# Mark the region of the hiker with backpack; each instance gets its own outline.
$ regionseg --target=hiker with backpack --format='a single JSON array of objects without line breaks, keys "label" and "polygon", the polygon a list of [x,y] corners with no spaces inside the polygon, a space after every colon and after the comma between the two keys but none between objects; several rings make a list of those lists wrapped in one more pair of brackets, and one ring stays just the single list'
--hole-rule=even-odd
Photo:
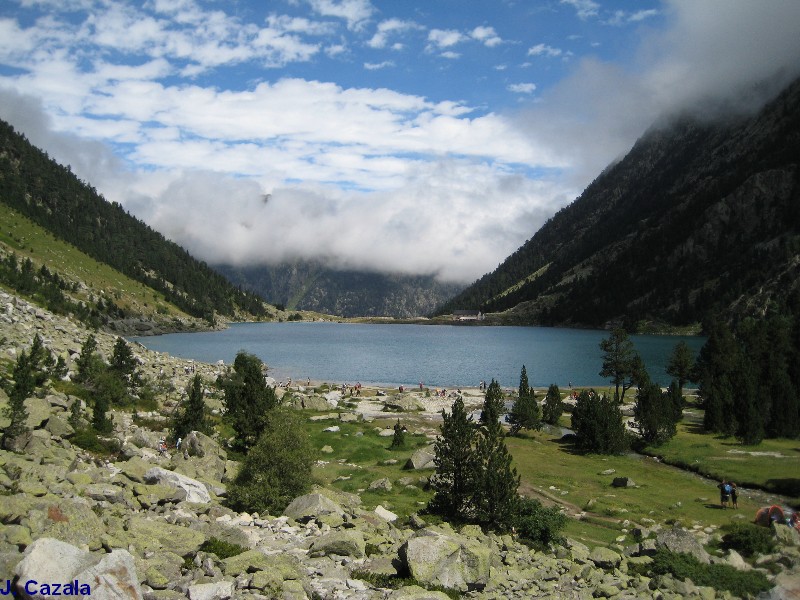
[{"label": "hiker with backpack", "polygon": [[720,490],[720,502],[721,508],[725,509],[727,507],[732,490],[731,485],[723,479],[721,483],[717,486]]}]

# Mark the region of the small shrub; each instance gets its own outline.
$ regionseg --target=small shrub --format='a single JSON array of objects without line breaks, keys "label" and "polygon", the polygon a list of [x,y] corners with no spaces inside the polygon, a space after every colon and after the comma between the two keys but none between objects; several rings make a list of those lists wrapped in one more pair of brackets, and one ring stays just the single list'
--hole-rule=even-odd
[{"label": "small shrub", "polygon": [[242,554],[248,550],[248,548],[232,543],[212,537],[204,542],[201,546],[199,550],[208,553],[213,553],[221,560]]},{"label": "small shrub", "polygon": [[101,438],[94,429],[89,428],[76,431],[74,435],[69,439],[71,443],[83,449],[98,455],[109,456],[119,453],[120,449],[120,445],[119,441],[115,439]]},{"label": "small shrub", "polygon": [[730,532],[723,534],[722,547],[726,549],[733,549],[745,556],[749,557],[759,554],[769,554],[774,550],[776,543],[770,529],[750,523],[741,523],[730,526]]},{"label": "small shrub", "polygon": [[552,543],[558,543],[562,538],[560,533],[567,524],[567,517],[556,507],[544,507],[539,500],[524,498],[520,500],[520,505],[514,525],[522,541],[527,544],[537,547],[544,547]]},{"label": "small shrub", "polygon": [[739,571],[730,565],[722,564],[716,564],[706,565],[697,560],[694,556],[683,553],[673,553],[660,548],[654,557],[653,563],[645,567],[640,574],[651,576],[670,574],[677,579],[682,580],[689,578],[698,586],[709,586],[720,591],[728,591],[732,594],[739,597],[755,596],[772,587],[765,575],[759,571]]}]

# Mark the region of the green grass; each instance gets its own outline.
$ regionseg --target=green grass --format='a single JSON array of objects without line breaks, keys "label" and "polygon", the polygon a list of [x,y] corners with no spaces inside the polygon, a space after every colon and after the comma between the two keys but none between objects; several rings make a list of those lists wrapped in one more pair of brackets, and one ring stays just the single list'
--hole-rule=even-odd
[{"label": "green grass", "polygon": [[[434,471],[405,471],[402,467],[414,451],[429,444],[430,440],[424,437],[407,434],[405,448],[397,450],[390,449],[392,437],[378,437],[376,428],[392,424],[397,421],[388,419],[367,423],[342,423],[336,420],[306,421],[306,428],[316,450],[328,445],[333,449],[332,453],[319,453],[319,460],[324,464],[318,464],[314,470],[314,477],[324,485],[341,491],[360,494],[364,508],[373,509],[379,504],[402,517],[418,512],[428,503],[431,493],[423,490],[416,480],[422,475],[430,475]],[[385,477],[392,482],[393,487],[391,491],[368,490],[370,483]],[[411,477],[417,489],[408,489],[396,481],[404,477]],[[340,432],[326,432],[322,430],[332,425],[339,425]],[[399,462],[395,465],[381,465],[380,463],[393,458]],[[316,413],[304,412],[308,417]]]},{"label": "green grass", "polygon": [[[664,461],[718,480],[725,479],[734,481],[739,485],[759,488],[793,497],[795,501],[800,502],[800,448],[800,441],[785,439],[769,439],[756,446],[742,446],[736,439],[702,433],[696,423],[681,423],[676,437],[659,447],[649,447],[645,449],[646,453],[661,457]],[[702,423],[702,411],[698,411],[699,415]]]},{"label": "green grass", "polygon": [[44,229],[0,202],[0,245],[15,253],[19,259],[30,258],[37,268],[42,264],[71,282],[82,281],[88,288],[73,295],[78,299],[87,301],[90,293],[97,297],[102,292],[122,308],[139,314],[181,317],[187,316],[167,301],[161,294],[144,285],[129,278],[110,267],[91,258],[71,245],[56,238]]}]

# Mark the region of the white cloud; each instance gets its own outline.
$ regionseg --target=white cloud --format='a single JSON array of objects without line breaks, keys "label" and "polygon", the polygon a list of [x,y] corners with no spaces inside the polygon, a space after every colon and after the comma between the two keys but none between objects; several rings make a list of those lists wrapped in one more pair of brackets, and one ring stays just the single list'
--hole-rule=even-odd
[{"label": "white cloud", "polygon": [[535,91],[537,86],[533,83],[519,83],[515,84],[511,84],[507,86],[507,89],[512,92],[517,93],[531,94]]},{"label": "white cloud", "polygon": [[372,15],[375,9],[369,0],[308,0],[312,8],[320,15],[334,17],[344,19],[347,23],[348,29],[357,31],[363,28]]},{"label": "white cloud", "polygon": [[660,13],[655,9],[649,9],[647,10],[640,10],[635,12],[631,12],[620,10],[615,11],[611,17],[605,23],[614,26],[620,26],[632,23],[637,23],[656,16]]},{"label": "white cloud", "polygon": [[557,48],[552,47],[543,43],[540,43],[528,49],[528,56],[536,56],[557,57],[562,54],[562,50]]},{"label": "white cloud", "polygon": [[397,19],[390,19],[382,21],[378,24],[376,32],[373,36],[366,44],[370,47],[378,49],[386,47],[390,37],[409,31],[424,29],[420,25],[412,21]]},{"label": "white cloud", "polygon": [[586,20],[591,17],[595,17],[599,14],[600,4],[591,0],[561,0],[561,4],[571,5],[576,11],[577,16],[582,20]]},{"label": "white cloud", "polygon": [[448,48],[464,41],[467,39],[461,32],[454,30],[431,29],[428,35],[428,41],[433,46],[441,49]]},{"label": "white cloud", "polygon": [[493,27],[483,26],[475,27],[470,35],[474,39],[484,43],[486,46],[491,48],[503,43],[503,41],[497,34]]},{"label": "white cloud", "polygon": [[364,63],[364,68],[368,70],[378,70],[395,66],[395,63],[392,61],[385,61],[378,63]]}]

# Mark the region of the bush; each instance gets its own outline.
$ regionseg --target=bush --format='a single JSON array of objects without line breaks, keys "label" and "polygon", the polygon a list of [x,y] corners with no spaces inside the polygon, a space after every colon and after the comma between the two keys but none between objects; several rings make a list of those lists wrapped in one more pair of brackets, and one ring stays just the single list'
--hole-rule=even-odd
[{"label": "bush", "polygon": [[287,410],[275,409],[266,414],[264,431],[256,444],[249,452],[238,475],[228,488],[229,505],[236,510],[266,514],[278,514],[296,497],[302,495],[310,488],[312,467],[314,455],[310,440],[302,425],[301,417]]},{"label": "bush", "polygon": [[101,438],[96,430],[90,428],[76,431],[74,435],[69,439],[71,443],[83,449],[98,455],[110,456],[119,453],[120,449],[120,442],[115,439]]},{"label": "bush", "polygon": [[534,499],[522,498],[514,525],[523,542],[534,547],[545,547],[552,543],[558,543],[562,538],[560,533],[567,523],[567,517],[556,507],[544,507],[539,501]]},{"label": "bush", "polygon": [[726,590],[739,597],[754,596],[773,587],[761,571],[739,571],[730,565],[720,564],[707,565],[700,562],[693,555],[682,553],[673,553],[663,549],[659,549],[654,557],[653,563],[644,568],[644,574],[650,576],[670,574],[677,579],[682,580],[689,578],[698,586],[709,586],[720,591]]},{"label": "bush", "polygon": [[576,435],[578,448],[585,452],[604,454],[613,454],[621,452],[627,448],[628,443],[620,409],[617,403],[604,395],[600,396],[592,390],[588,391],[584,390],[580,393],[572,415],[572,424]]},{"label": "bush", "polygon": [[200,546],[199,550],[208,553],[212,553],[222,560],[241,554],[249,549],[248,548],[232,543],[212,537]]},{"label": "bush", "polygon": [[745,556],[749,557],[759,554],[769,554],[774,550],[776,543],[771,530],[751,523],[740,523],[729,526],[730,531],[722,536],[722,547],[726,549],[733,549]]}]

